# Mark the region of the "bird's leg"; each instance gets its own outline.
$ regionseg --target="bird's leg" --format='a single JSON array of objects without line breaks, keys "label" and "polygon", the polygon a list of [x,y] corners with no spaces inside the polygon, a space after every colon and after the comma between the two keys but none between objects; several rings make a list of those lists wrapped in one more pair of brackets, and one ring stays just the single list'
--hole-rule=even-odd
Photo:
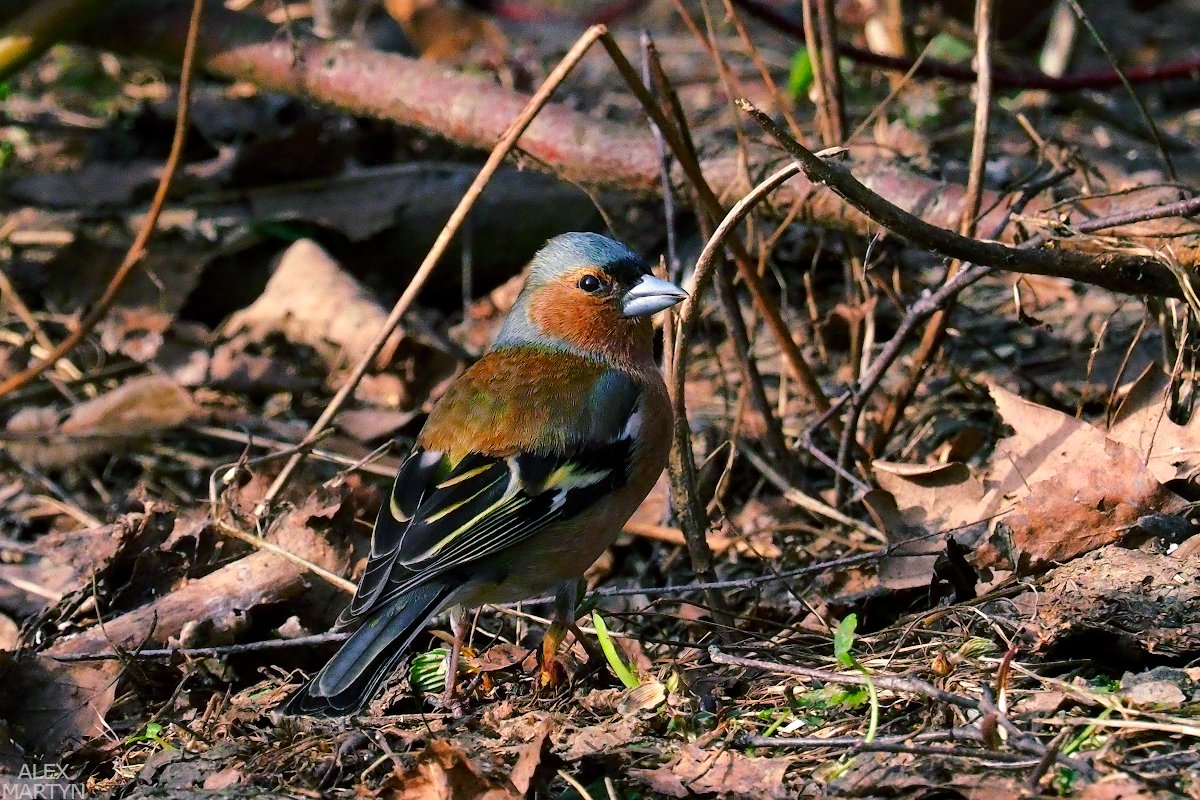
[{"label": "bird's leg", "polygon": [[456,695],[457,675],[461,651],[467,627],[463,606],[454,606],[450,613],[450,624],[453,638],[450,651],[447,658],[445,688],[442,700],[444,708],[451,711],[455,710],[458,704]]},{"label": "bird's leg", "polygon": [[575,613],[577,604],[579,581],[572,579],[559,585],[556,592],[552,623],[543,638],[540,677],[540,687],[556,686],[560,682],[555,669],[557,651],[568,631],[572,629],[578,630],[575,624]]}]

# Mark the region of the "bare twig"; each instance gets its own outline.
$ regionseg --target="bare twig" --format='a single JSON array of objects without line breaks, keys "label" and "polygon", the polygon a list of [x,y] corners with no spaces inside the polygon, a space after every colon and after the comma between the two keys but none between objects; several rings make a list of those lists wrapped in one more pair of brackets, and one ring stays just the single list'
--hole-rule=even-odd
[{"label": "bare twig", "polygon": [[981,703],[973,698],[941,689],[923,680],[882,675],[873,675],[869,678],[859,672],[841,672],[730,655],[722,652],[717,647],[710,647],[708,653],[713,663],[740,667],[852,685],[865,685],[872,682],[879,688],[891,691],[911,693],[969,710],[978,710]]},{"label": "bare twig", "polygon": [[1086,13],[1077,0],[1066,0],[1076,16],[1084,25],[1109,62],[1110,66],[1139,112],[1162,159],[1168,175],[1172,181],[1178,180],[1174,163],[1164,142],[1159,128],[1143,102],[1134,89],[1132,84]]},{"label": "bare twig", "polygon": [[1046,248],[1021,248],[965,237],[917,218],[867,188],[842,165],[819,157],[795,141],[770,118],[743,99],[738,104],[756,119],[799,163],[810,180],[826,185],[849,203],[880,225],[915,244],[944,256],[980,265],[1020,272],[1068,277],[1118,291],[1133,291],[1165,296],[1177,296],[1180,291],[1176,277],[1164,261],[1149,255],[1108,253],[1094,257],[1074,251]]},{"label": "bare twig", "polygon": [[357,588],[356,584],[326,569],[263,538],[246,532],[219,519],[214,519],[213,524],[224,534],[237,539],[253,547],[276,555],[316,575],[345,593],[353,595]]},{"label": "bare twig", "polygon": [[[828,406],[828,399],[815,375],[805,360],[777,306],[767,294],[761,278],[744,248],[731,236],[729,240],[738,268],[739,275],[745,283],[758,310],[762,314],[788,365],[810,396],[815,405],[824,411]],[[636,72],[612,38],[606,36],[601,40],[629,87],[662,130],[699,198],[706,213],[714,220],[724,217],[724,209],[697,162],[689,156],[690,149],[649,95],[638,79]]]},{"label": "bare twig", "polygon": [[[993,6],[991,0],[977,0],[975,10],[976,62],[975,116],[967,186],[959,226],[960,235],[970,238],[975,236],[976,222],[981,206],[989,130],[992,92],[992,67],[991,50]],[[947,323],[954,309],[954,298],[949,298],[947,306],[935,312],[929,320],[904,382],[891,396],[869,450],[873,456],[881,453],[924,377],[945,336]],[[952,280],[961,268],[961,261],[953,260],[948,268],[946,281]],[[839,454],[839,463],[845,466],[847,447],[844,441]]]},{"label": "bare twig", "polygon": [[888,541],[887,535],[873,526],[850,517],[796,487],[744,442],[741,446],[741,452],[755,467],[759,472],[783,494],[784,498],[815,515],[828,519],[856,530],[870,538],[884,544]]},{"label": "bare twig", "polygon": [[117,298],[123,285],[143,257],[164,205],[169,187],[181,159],[187,134],[191,90],[203,0],[193,0],[183,60],[178,96],[175,126],[169,153],[145,219],[125,257],[98,300],[79,322],[72,332],[42,360],[0,382],[0,399],[26,385],[65,356],[103,319]]}]

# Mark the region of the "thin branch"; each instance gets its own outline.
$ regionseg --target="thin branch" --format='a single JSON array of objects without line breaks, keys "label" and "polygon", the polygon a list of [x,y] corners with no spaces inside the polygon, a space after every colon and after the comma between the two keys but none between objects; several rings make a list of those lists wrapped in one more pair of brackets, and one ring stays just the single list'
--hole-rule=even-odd
[{"label": "thin branch", "polygon": [[[996,70],[993,77],[997,89],[1033,89],[1054,92],[1066,92],[1090,89],[1110,89],[1121,85],[1127,81],[1132,84],[1157,83],[1173,80],[1186,80],[1195,81],[1200,73],[1200,57],[1193,57],[1181,61],[1124,70],[1124,80],[1112,70],[1108,70],[1057,77],[1038,72],[1017,72]],[[761,0],[731,0],[735,5],[775,28],[801,40],[805,39],[803,26]],[[905,72],[913,68],[914,59],[887,55],[844,43],[838,43],[838,53],[859,63],[879,67],[890,71]],[[976,82],[978,76],[974,69],[928,58],[917,70],[917,74],[927,77],[940,77],[964,83]]]},{"label": "thin branch", "polygon": [[[991,52],[993,8],[991,0],[977,0],[975,10],[976,62],[975,115],[967,185],[958,232],[964,237],[973,238],[982,201],[992,98],[992,63]],[[935,312],[929,320],[904,381],[888,402],[869,450],[874,457],[882,453],[944,340],[947,325],[955,305],[955,297],[950,297],[945,307]],[[962,267],[961,261],[953,260],[948,268],[946,280],[952,280]],[[839,455],[839,463],[846,466],[847,444],[844,440]],[[861,406],[856,403],[854,414],[861,413]]]},{"label": "thin branch", "polygon": [[[828,409],[829,401],[815,374],[805,360],[777,306],[768,295],[754,263],[739,240],[731,232],[727,238],[741,277],[794,375],[798,378],[814,404],[821,410]],[[611,36],[605,36],[601,40],[628,86],[663,133],[697,195],[705,212],[714,221],[724,216],[724,209],[691,149],[642,85],[636,71]]]},{"label": "thin branch", "polygon": [[1027,273],[1051,275],[1079,280],[1116,291],[1154,294],[1160,296],[1178,296],[1180,292],[1177,278],[1166,263],[1152,256],[1120,253],[1109,253],[1093,256],[1074,251],[1044,247],[1024,249],[965,237],[914,216],[864,186],[843,165],[819,157],[795,141],[769,117],[745,100],[739,100],[739,106],[748,113],[799,162],[810,181],[826,185],[850,204],[879,224],[916,245],[945,256],[981,265]]}]

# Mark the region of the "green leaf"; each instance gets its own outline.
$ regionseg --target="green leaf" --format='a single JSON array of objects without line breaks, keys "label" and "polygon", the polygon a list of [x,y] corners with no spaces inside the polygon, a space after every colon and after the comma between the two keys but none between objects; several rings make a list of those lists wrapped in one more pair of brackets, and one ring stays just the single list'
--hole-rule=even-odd
[{"label": "green leaf", "polygon": [[834,653],[839,663],[846,667],[854,667],[855,661],[851,653],[854,641],[857,624],[856,614],[851,613],[842,620],[834,634]]},{"label": "green leaf", "polygon": [[793,57],[788,80],[788,92],[794,98],[798,99],[806,96],[813,82],[813,67],[806,48],[800,48]]},{"label": "green leaf", "polygon": [[615,645],[601,616],[597,611],[593,611],[591,615],[601,649],[608,663],[614,674],[627,689],[636,688],[640,683],[617,653]]},{"label": "green leaf", "polygon": [[964,63],[970,60],[974,54],[974,48],[962,40],[950,34],[943,32],[934,36],[928,47],[928,57],[932,59],[952,63]]}]

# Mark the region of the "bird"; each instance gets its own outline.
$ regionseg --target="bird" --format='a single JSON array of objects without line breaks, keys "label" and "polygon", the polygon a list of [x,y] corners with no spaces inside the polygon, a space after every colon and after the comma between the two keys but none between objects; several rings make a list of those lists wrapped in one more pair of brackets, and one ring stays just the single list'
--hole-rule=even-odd
[{"label": "bird", "polygon": [[652,316],[688,297],[678,285],[654,276],[648,263],[625,245],[598,233],[574,232],[553,237],[531,259],[523,287],[489,349],[451,384],[430,412],[377,515],[367,562],[352,599],[335,626],[352,632],[324,667],[284,702],[284,715],[345,716],[361,711],[401,662],[427,622],[448,608],[453,635],[445,698],[452,697],[467,608],[530,599],[555,588],[555,612],[542,647],[543,673],[573,621],[582,573],[605,551],[657,481],[667,462],[673,420],[669,396],[654,358]]}]

